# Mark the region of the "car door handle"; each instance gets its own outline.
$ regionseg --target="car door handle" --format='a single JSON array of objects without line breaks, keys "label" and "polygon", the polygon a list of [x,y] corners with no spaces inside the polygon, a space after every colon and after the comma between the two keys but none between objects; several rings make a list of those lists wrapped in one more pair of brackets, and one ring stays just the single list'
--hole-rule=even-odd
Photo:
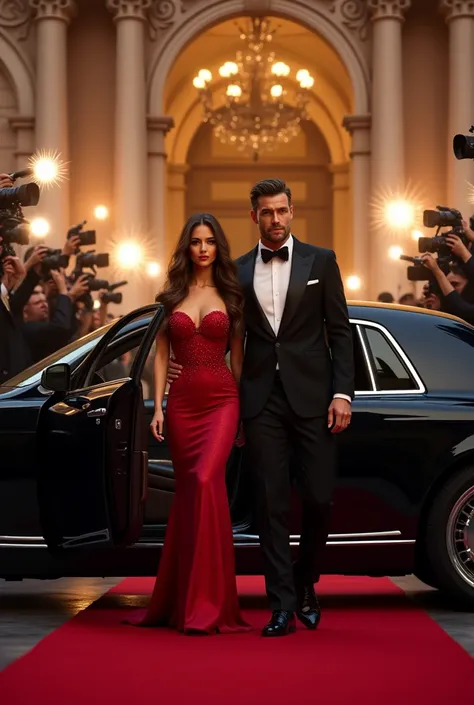
[{"label": "car door handle", "polygon": [[100,409],[91,410],[87,412],[87,416],[92,418],[96,418],[105,416],[106,414],[106,409],[104,408],[98,408]]}]

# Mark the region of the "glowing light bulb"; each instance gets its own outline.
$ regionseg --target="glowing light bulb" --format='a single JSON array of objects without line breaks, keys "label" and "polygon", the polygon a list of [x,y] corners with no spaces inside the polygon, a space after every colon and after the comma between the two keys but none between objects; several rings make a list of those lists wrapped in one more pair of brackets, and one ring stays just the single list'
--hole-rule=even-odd
[{"label": "glowing light bulb", "polygon": [[389,247],[388,253],[389,257],[394,260],[398,260],[403,253],[403,251],[401,247],[397,245],[396,245]]},{"label": "glowing light bulb", "polygon": [[49,234],[50,230],[50,225],[48,221],[44,218],[38,217],[31,221],[30,228],[32,235],[40,238],[45,237]]},{"label": "glowing light bulb", "polygon": [[306,69],[300,69],[296,74],[296,80],[300,83],[305,79],[307,79],[310,75],[309,71]]},{"label": "glowing light bulb", "polygon": [[119,266],[125,269],[134,269],[138,267],[142,260],[143,256],[143,252],[141,246],[135,242],[131,241],[122,243],[117,247],[116,258]]},{"label": "glowing light bulb", "polygon": [[275,98],[281,97],[283,93],[283,88],[281,85],[277,84],[271,87],[270,92],[272,97]]},{"label": "glowing light bulb", "polygon": [[303,78],[300,82],[300,87],[304,89],[309,89],[313,87],[314,83],[314,79],[312,76],[308,76]]},{"label": "glowing light bulb", "polygon": [[347,288],[352,291],[356,291],[360,289],[361,287],[361,279],[356,275],[352,275],[347,278],[346,283]]},{"label": "glowing light bulb", "polygon": [[290,72],[290,67],[283,62],[277,62],[272,65],[271,70],[272,74],[279,77],[283,76],[284,77],[288,76]]},{"label": "glowing light bulb", "polygon": [[229,84],[227,87],[226,94],[230,97],[237,98],[241,96],[242,94],[242,90],[239,85],[233,84]]},{"label": "glowing light bulb", "polygon": [[421,231],[417,230],[413,230],[411,235],[413,240],[417,242],[420,237],[423,237],[423,233]]},{"label": "glowing light bulb", "polygon": [[196,89],[200,90],[205,88],[206,84],[206,82],[200,77],[198,76],[193,79],[193,85]]},{"label": "glowing light bulb", "polygon": [[206,83],[212,80],[212,73],[207,69],[201,69],[198,73],[198,78],[202,79],[202,80]]},{"label": "glowing light bulb", "polygon": [[106,206],[102,205],[100,205],[96,207],[94,212],[95,216],[98,220],[104,220],[108,218],[109,212]]}]

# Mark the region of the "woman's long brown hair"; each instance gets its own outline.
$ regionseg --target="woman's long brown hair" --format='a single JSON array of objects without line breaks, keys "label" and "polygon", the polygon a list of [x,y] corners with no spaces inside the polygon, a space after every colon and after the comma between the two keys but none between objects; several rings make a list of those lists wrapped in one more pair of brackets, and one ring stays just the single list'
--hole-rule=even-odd
[{"label": "woman's long brown hair", "polygon": [[243,318],[244,296],[238,281],[236,266],[231,258],[229,244],[224,232],[219,222],[212,214],[204,213],[199,213],[190,217],[183,228],[169,266],[166,281],[164,288],[156,297],[156,301],[163,304],[167,319],[188,295],[190,286],[193,276],[193,263],[190,256],[189,250],[194,230],[198,225],[206,225],[211,231],[216,241],[216,258],[213,264],[213,280],[219,294],[224,302],[230,319],[232,332],[241,332],[243,327]]}]

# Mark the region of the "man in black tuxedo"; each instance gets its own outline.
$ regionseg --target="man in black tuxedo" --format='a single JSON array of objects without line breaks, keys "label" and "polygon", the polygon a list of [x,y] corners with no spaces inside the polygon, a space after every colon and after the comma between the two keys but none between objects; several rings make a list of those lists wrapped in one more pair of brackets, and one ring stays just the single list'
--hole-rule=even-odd
[{"label": "man in black tuxedo", "polygon": [[[317,628],[320,618],[320,608],[314,589],[320,573],[322,557],[329,529],[330,509],[336,471],[334,434],[344,430],[350,422],[354,383],[353,342],[342,281],[333,251],[302,243],[291,234],[293,211],[290,190],[282,180],[267,179],[258,183],[251,190],[252,218],[259,228],[260,240],[256,248],[237,260],[239,278],[245,294],[246,347],[241,382],[241,413],[244,423],[246,450],[256,477],[259,532],[265,567],[266,589],[272,611],[272,618],[262,632],[264,636],[284,636],[295,629],[294,611],[309,629]],[[288,521],[290,505],[290,456],[296,456],[297,480],[303,501],[302,526],[298,562],[292,566]]]}]

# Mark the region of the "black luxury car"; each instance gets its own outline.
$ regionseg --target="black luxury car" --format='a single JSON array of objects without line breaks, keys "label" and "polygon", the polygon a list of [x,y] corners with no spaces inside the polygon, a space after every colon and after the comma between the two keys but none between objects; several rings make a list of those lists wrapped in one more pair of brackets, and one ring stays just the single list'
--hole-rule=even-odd
[{"label": "black luxury car", "polygon": [[[50,356],[0,387],[0,577],[11,579],[80,576],[155,575],[174,491],[173,470],[166,443],[158,444],[147,430],[153,411],[153,342],[164,315],[156,304],[131,313]],[[325,566],[326,573],[400,576],[413,572],[424,581],[474,606],[474,338],[474,328],[453,317],[413,308],[353,302],[349,305],[356,367],[356,390],[351,427],[338,437],[339,475]],[[253,518],[252,472],[246,462],[245,448],[235,447],[228,462],[227,478],[238,573],[261,573],[258,539]],[[291,544],[296,547],[299,539],[298,502],[294,502],[291,517]]]}]

